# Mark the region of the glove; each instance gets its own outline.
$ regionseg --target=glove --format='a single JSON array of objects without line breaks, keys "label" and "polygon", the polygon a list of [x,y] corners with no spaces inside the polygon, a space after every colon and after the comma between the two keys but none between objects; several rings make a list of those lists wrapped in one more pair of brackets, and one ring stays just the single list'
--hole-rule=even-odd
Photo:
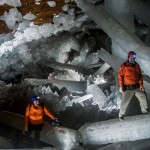
[{"label": "glove", "polygon": [[55,121],[59,120],[57,119],[59,118],[54,118]]},{"label": "glove", "polygon": [[60,124],[60,122],[58,118],[54,118],[56,119],[50,121],[51,125],[54,126],[59,126]]},{"label": "glove", "polygon": [[28,132],[28,126],[25,126],[24,131],[27,132]]},{"label": "glove", "polygon": [[55,118],[55,125],[59,126],[60,124],[60,120],[57,118]]},{"label": "glove", "polygon": [[140,90],[143,91],[144,91],[144,89],[143,85],[140,85]]}]

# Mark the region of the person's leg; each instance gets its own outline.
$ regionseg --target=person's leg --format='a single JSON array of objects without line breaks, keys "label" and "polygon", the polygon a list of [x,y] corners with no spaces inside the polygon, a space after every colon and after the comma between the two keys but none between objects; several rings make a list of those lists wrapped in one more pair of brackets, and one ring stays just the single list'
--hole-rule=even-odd
[{"label": "person's leg", "polygon": [[34,142],[35,140],[34,144],[34,148],[39,148],[39,142],[40,132],[37,128],[35,131],[35,135]]},{"label": "person's leg", "polygon": [[29,133],[28,131],[29,135],[33,132],[34,132],[34,145],[33,143],[34,148],[37,148],[36,139],[36,126],[37,125],[29,124]]},{"label": "person's leg", "polygon": [[122,95],[122,100],[120,105],[120,109],[119,116],[120,120],[123,120],[123,116],[124,116],[130,102],[132,97],[134,94],[134,90],[126,90]]},{"label": "person's leg", "polygon": [[147,113],[148,106],[147,102],[146,95],[143,91],[140,91],[139,87],[137,90],[136,88],[135,95],[138,99],[139,100],[142,113]]},{"label": "person's leg", "polygon": [[35,148],[39,148],[40,146],[40,133],[42,129],[43,125],[44,124],[39,124],[41,125],[37,125],[35,131]]},{"label": "person's leg", "polygon": [[33,125],[29,123],[28,128],[27,136],[29,136],[33,133],[31,132],[35,132],[35,128],[34,125]]}]

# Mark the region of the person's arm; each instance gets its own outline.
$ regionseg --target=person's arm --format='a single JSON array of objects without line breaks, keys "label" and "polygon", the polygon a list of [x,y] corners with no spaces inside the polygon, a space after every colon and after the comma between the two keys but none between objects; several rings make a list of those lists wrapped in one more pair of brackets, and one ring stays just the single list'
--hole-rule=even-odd
[{"label": "person's arm", "polygon": [[140,66],[138,64],[139,68],[139,75],[138,73],[139,79],[139,84],[142,85],[143,85],[143,81],[142,72]]},{"label": "person's arm", "polygon": [[124,90],[124,69],[123,65],[121,65],[118,73],[118,77],[120,88],[123,92]]},{"label": "person's arm", "polygon": [[30,105],[28,105],[26,109],[25,116],[25,121],[24,119],[25,125],[25,131],[29,130],[28,129],[28,125],[29,117],[29,113]]},{"label": "person's arm", "polygon": [[47,108],[44,106],[44,113],[49,117],[54,120],[55,120],[55,118],[53,114],[49,112]]},{"label": "person's arm", "polygon": [[143,81],[142,72],[140,66],[138,64],[139,70],[139,71],[138,75],[139,79],[138,83],[140,84],[140,90],[143,91],[144,91]]}]

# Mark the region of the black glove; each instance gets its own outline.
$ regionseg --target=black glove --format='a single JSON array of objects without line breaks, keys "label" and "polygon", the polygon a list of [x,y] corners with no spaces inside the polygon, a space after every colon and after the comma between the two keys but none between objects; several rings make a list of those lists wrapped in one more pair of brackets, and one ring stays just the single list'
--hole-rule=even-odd
[{"label": "black glove", "polygon": [[60,120],[57,118],[55,118],[55,125],[59,126],[60,124]]},{"label": "black glove", "polygon": [[53,126],[59,126],[60,124],[60,120],[58,118],[54,118],[56,119],[50,121],[50,124]]}]

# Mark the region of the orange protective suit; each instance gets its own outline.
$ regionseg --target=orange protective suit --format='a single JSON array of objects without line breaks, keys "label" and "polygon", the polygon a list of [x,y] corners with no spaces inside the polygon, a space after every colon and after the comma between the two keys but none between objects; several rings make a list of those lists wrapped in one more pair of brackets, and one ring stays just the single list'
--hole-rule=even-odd
[{"label": "orange protective suit", "polygon": [[131,85],[140,84],[138,85],[143,86],[143,82],[141,69],[138,63],[136,61],[134,68],[128,61],[124,63],[120,66],[120,69],[118,75],[119,82],[120,88],[123,88],[124,85]]},{"label": "orange protective suit", "polygon": [[148,106],[146,98],[146,94],[143,91],[144,88],[143,85],[142,73],[139,64],[135,62],[135,64],[130,64],[128,61],[122,64],[118,73],[118,77],[120,86],[120,90],[122,93],[122,98],[120,106],[119,119],[120,117],[122,121],[122,117],[124,116],[127,109],[131,100],[132,96],[135,95],[138,99],[140,103],[141,109],[141,110],[143,113],[147,113]]},{"label": "orange protective suit", "polygon": [[29,127],[28,126],[29,123],[33,125],[37,125],[42,124],[44,123],[43,116],[44,116],[43,112],[44,113],[49,117],[52,119],[55,119],[55,117],[48,111],[46,107],[41,105],[37,106],[35,106],[32,104],[33,105],[28,105],[27,109],[26,107],[25,118],[25,126]]}]

